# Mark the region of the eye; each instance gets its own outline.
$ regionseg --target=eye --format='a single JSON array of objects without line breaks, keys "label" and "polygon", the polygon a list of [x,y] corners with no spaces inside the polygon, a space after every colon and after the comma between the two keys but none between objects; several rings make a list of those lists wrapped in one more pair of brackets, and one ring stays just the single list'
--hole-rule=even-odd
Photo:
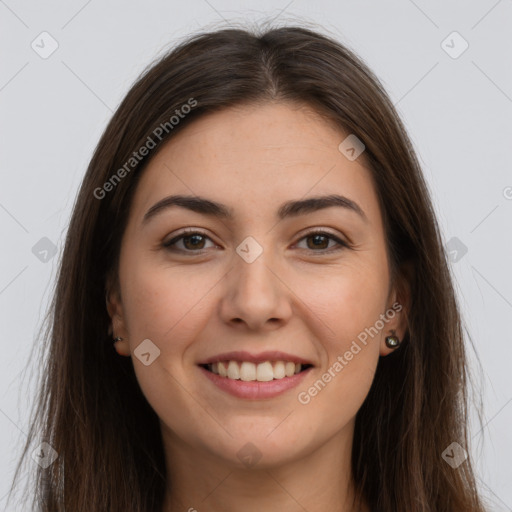
[{"label": "eye", "polygon": [[[182,252],[193,252],[200,253],[206,249],[205,244],[208,240],[215,246],[212,240],[205,234],[199,231],[191,230],[187,230],[168,241],[162,244],[167,250]],[[307,249],[313,250],[315,252],[330,252],[339,250],[350,247],[348,243],[328,232],[322,231],[313,231],[302,237],[299,241],[306,240]],[[335,243],[328,247],[331,242]],[[182,244],[181,248],[178,244]]]},{"label": "eye", "polygon": [[[314,231],[309,233],[298,241],[306,240],[306,249],[310,249],[316,252],[329,252],[341,250],[344,248],[349,248],[349,244],[332,234],[328,232],[322,231]],[[334,242],[334,246],[329,247],[329,242]]]},{"label": "eye", "polygon": [[[205,247],[205,240],[212,240],[202,232],[191,230],[184,231],[170,240],[163,243],[163,247],[172,250],[184,252],[195,252],[199,253],[209,247]],[[179,247],[180,242],[183,246]]]}]

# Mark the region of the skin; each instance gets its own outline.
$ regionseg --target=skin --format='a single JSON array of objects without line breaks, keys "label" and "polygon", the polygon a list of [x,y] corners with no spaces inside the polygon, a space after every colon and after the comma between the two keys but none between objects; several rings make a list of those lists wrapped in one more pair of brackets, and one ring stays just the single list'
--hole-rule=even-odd
[{"label": "skin", "polygon": [[[167,142],[146,168],[136,189],[122,242],[117,287],[110,292],[108,304],[114,335],[125,339],[115,344],[120,355],[131,356],[142,340],[150,339],[161,353],[148,367],[132,356],[137,379],[146,398],[160,418],[169,482],[164,511],[281,511],[370,510],[365,506],[357,509],[350,504],[353,494],[350,463],[355,417],[369,391],[379,358],[391,353],[384,340],[393,330],[401,340],[405,334],[408,297],[391,281],[382,218],[370,173],[364,166],[363,156],[350,162],[337,148],[347,135],[306,106],[281,103],[235,107],[199,118]],[[300,385],[275,398],[256,400],[239,399],[216,388],[196,365],[209,356],[232,350],[262,351],[277,350],[299,355],[315,365]],[[367,344],[329,383],[304,406],[296,395],[312,386],[349,348],[363,330],[373,325],[397,300],[403,307]],[[224,204],[233,211],[233,220],[214,218],[175,206],[162,211],[144,224],[143,215],[158,201],[171,194],[198,195]],[[278,221],[277,210],[285,201],[337,193],[355,201],[365,213],[366,220],[347,208],[333,207]],[[234,249],[250,235],[263,247],[263,253],[250,264],[240,257]],[[178,240],[174,251],[161,245],[177,236],[183,228],[198,228],[207,238]],[[254,466],[247,467],[236,454],[249,441],[262,457]],[[317,247],[307,231],[325,231],[351,244],[349,248],[339,246],[332,238],[321,238]]]}]

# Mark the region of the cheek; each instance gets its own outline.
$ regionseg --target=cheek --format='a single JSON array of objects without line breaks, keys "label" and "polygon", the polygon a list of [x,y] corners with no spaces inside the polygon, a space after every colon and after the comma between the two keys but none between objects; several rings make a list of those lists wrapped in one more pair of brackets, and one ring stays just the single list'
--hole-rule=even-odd
[{"label": "cheek", "polygon": [[297,399],[307,413],[325,419],[322,428],[327,432],[337,429],[346,424],[354,417],[364,401],[371,387],[379,359],[379,347],[382,333],[371,330],[384,312],[387,290],[385,276],[369,268],[353,267],[327,281],[325,288],[310,296],[309,305],[322,320],[321,332],[316,333],[321,339],[325,357],[321,370],[307,388],[299,389]]},{"label": "cheek", "polygon": [[[122,287],[124,314],[128,332],[133,340],[142,340],[148,338],[155,342],[161,350],[170,350],[180,348],[179,340],[188,338],[201,327],[201,323],[209,316],[204,313],[207,305],[206,295],[219,279],[210,272],[199,272],[191,266],[172,267],[151,261],[149,257],[134,254],[125,258],[120,267],[120,276]],[[168,339],[173,339],[173,343],[165,343]]]},{"label": "cheek", "polygon": [[308,307],[322,320],[321,332],[316,333],[322,341],[325,357],[323,364],[324,373],[320,376],[321,382],[307,395],[314,396],[316,392],[323,397],[316,402],[320,408],[324,404],[338,404],[341,412],[346,410],[355,413],[361,404],[370,388],[379,358],[380,342],[383,334],[381,316],[385,311],[388,287],[388,275],[386,261],[368,253],[352,263],[348,263],[325,279],[322,287],[316,288],[314,293],[309,294]]},{"label": "cheek", "polygon": [[388,289],[388,275],[386,266],[379,261],[364,262],[362,258],[357,263],[344,265],[324,279],[321,286],[304,285],[309,291],[307,301],[309,305],[323,320],[337,350],[342,350],[347,341],[357,338],[360,333],[374,325],[385,309]]},{"label": "cheek", "polygon": [[[127,251],[128,255],[120,262],[120,278],[122,285],[123,310],[134,367],[138,382],[148,401],[161,417],[169,414],[169,396],[173,396],[173,404],[177,409],[186,410],[190,405],[183,393],[179,383],[184,382],[186,375],[183,371],[183,360],[187,353],[187,348],[197,337],[209,315],[205,314],[206,301],[204,300],[206,291],[213,286],[216,280],[204,272],[200,274],[190,268],[168,266],[156,263],[144,254]],[[141,364],[133,354],[141,342],[146,339],[151,340],[160,350],[159,356],[148,366]]]}]

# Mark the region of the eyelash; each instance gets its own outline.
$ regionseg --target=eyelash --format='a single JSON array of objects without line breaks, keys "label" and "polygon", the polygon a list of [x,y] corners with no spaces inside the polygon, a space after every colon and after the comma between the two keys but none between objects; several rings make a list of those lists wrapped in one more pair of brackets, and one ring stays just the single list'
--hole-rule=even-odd
[{"label": "eyelash", "polygon": [[[210,240],[212,240],[205,233],[192,229],[182,232],[172,239],[162,244],[167,250],[175,252],[200,254],[204,254],[207,249],[199,250],[178,249],[171,247],[181,240],[195,235],[199,235]],[[314,250],[310,251],[323,254],[327,253],[336,252],[345,249],[350,248],[350,244],[342,240],[331,233],[319,230],[308,232],[299,239],[299,242],[310,237],[317,235],[329,238],[337,243],[338,247],[328,249]]]}]

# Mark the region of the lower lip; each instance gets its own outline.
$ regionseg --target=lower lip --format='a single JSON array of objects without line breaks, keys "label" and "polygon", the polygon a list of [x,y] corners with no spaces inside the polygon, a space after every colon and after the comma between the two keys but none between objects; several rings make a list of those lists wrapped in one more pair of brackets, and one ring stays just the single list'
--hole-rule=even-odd
[{"label": "lower lip", "polygon": [[204,375],[220,389],[236,397],[255,400],[276,397],[297,386],[305,377],[313,367],[310,367],[303,371],[290,377],[286,377],[265,382],[236,380],[221,376],[207,370],[203,367],[199,366]]}]

